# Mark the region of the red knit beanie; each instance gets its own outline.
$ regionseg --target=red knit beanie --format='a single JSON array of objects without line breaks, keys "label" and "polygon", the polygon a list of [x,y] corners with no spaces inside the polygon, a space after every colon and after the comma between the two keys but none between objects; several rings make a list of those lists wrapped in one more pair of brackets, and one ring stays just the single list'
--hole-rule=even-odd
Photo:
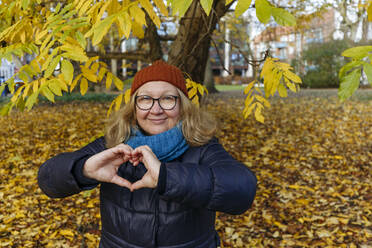
[{"label": "red knit beanie", "polygon": [[179,89],[188,97],[188,94],[186,86],[186,82],[183,76],[182,72],[178,67],[168,64],[162,60],[156,60],[152,65],[145,68],[139,71],[135,74],[133,82],[131,88],[131,95],[133,95],[136,90],[144,84],[151,81],[164,81],[169,83],[173,85]]}]

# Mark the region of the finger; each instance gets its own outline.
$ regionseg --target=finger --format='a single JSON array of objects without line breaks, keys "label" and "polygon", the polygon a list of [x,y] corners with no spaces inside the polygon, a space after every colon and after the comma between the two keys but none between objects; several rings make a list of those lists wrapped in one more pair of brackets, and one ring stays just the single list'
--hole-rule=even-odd
[{"label": "finger", "polygon": [[154,157],[155,156],[152,151],[148,146],[139,146],[141,147],[137,147],[132,153],[133,156],[138,157],[139,157],[139,160],[142,160],[144,156],[145,157],[150,156]]},{"label": "finger", "polygon": [[111,181],[113,183],[118,185],[122,187],[125,187],[131,190],[132,184],[127,180],[117,175],[114,175]]},{"label": "finger", "polygon": [[147,151],[152,151],[150,147],[147,145],[142,145],[144,146],[140,146],[136,148],[135,148],[133,152],[141,152],[146,150]]},{"label": "finger", "polygon": [[131,155],[131,154],[133,150],[133,149],[128,146],[120,145],[118,146],[117,146],[113,148],[112,148],[114,153],[116,154],[120,154]]},{"label": "finger", "polygon": [[127,149],[132,150],[134,149],[130,146],[126,144],[121,143],[116,146],[114,147],[125,147]]},{"label": "finger", "polygon": [[130,191],[131,190],[133,192],[135,190],[146,187],[145,182],[143,180],[139,180],[141,181],[138,181],[131,185]]},{"label": "finger", "polygon": [[122,159],[124,160],[119,163],[122,163],[128,161],[132,156],[132,148],[128,146],[123,145],[121,146],[117,146],[113,151],[114,154]]}]

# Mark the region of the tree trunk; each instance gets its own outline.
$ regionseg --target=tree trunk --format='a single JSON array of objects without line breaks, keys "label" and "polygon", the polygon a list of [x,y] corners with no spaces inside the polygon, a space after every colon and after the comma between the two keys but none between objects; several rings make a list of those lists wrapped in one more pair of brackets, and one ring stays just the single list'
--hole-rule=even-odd
[{"label": "tree trunk", "polygon": [[366,44],[368,43],[369,33],[369,25],[371,25],[368,20],[368,16],[366,14],[364,17],[363,15],[362,22],[362,36],[361,41],[362,43],[366,43]]},{"label": "tree trunk", "polygon": [[206,15],[198,0],[194,0],[184,17],[180,21],[179,31],[170,49],[168,62],[179,67],[183,71],[189,75],[195,82],[203,83],[207,61],[209,56],[209,51],[211,39],[211,35],[216,26],[217,21],[225,14],[228,8],[225,5],[225,0],[215,0],[213,4],[212,10],[209,16]]},{"label": "tree trunk", "polygon": [[160,38],[157,32],[157,27],[146,12],[146,19],[147,27],[145,31],[145,38],[149,44],[150,49],[149,52],[149,58],[151,62],[162,58],[163,55],[160,42]]},{"label": "tree trunk", "polygon": [[215,83],[214,81],[212,69],[211,64],[211,62],[209,58],[207,61],[205,74],[204,83],[204,84],[207,89],[209,93],[218,93],[218,91],[215,87]]}]

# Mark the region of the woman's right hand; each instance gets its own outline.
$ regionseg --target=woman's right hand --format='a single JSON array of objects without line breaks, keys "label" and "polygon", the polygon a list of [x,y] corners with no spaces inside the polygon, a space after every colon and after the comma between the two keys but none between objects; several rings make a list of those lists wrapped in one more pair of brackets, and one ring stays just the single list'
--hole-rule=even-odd
[{"label": "woman's right hand", "polygon": [[119,145],[96,154],[89,158],[85,163],[83,168],[83,172],[84,176],[94,179],[98,181],[103,182],[113,183],[123,187],[131,188],[131,183],[125,179],[117,175],[117,172],[121,164],[131,160],[131,154],[133,150],[131,147],[125,144],[119,144]]}]

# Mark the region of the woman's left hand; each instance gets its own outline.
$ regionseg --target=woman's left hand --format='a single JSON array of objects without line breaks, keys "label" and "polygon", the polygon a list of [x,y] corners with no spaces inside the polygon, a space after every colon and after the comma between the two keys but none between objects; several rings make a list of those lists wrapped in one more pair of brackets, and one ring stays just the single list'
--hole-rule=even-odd
[{"label": "woman's left hand", "polygon": [[141,146],[139,147],[138,147],[132,151],[132,161],[134,166],[138,165],[140,161],[141,162],[143,163],[147,170],[147,171],[142,178],[138,181],[132,184],[130,189],[131,191],[136,190],[142,188],[154,188],[157,186],[161,163],[153,152],[149,146]]}]

